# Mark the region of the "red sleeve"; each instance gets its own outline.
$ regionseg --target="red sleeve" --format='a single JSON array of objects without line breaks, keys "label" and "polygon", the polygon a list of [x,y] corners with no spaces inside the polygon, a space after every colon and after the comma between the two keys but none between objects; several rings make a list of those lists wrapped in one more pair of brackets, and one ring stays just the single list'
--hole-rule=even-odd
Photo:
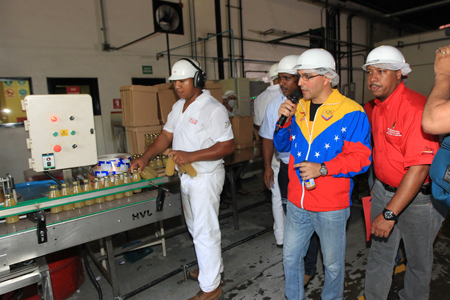
[{"label": "red sleeve", "polygon": [[414,114],[410,114],[406,121],[405,119],[404,128],[408,128],[405,134],[401,149],[404,154],[404,168],[406,169],[414,165],[430,165],[439,147],[438,136],[431,135],[424,132],[421,125],[422,114],[422,110],[417,110]]}]

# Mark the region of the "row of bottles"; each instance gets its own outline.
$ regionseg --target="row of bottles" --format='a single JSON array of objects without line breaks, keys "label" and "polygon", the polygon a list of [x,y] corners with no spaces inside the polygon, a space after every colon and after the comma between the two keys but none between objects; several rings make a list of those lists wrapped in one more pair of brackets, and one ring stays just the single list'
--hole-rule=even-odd
[{"label": "row of bottles", "polygon": [[148,134],[148,133],[144,135],[145,139],[145,149],[147,149],[152,144],[153,144],[154,140],[155,142],[159,134],[155,133],[156,134]]},{"label": "row of bottles", "polygon": [[[84,180],[83,188],[81,188],[78,182],[73,182],[72,192],[65,182],[61,186],[61,191],[59,191],[57,185],[50,186],[50,191],[49,198],[53,199],[66,196],[94,190],[99,190],[104,188],[115,187],[125,184],[141,181],[141,176],[136,169],[131,176],[127,173],[94,178],[93,187],[88,179]],[[58,213],[62,211],[68,211],[90,205],[102,203],[106,201],[111,201],[125,197],[129,197],[133,195],[133,193],[140,193],[143,189],[137,189],[132,191],[123,192],[106,196],[88,200],[51,208],[51,213]]]}]

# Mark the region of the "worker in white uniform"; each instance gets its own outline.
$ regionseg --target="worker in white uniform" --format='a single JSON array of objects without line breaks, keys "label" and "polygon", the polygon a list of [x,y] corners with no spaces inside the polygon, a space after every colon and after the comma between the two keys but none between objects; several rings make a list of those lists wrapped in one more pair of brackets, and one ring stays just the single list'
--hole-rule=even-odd
[{"label": "worker in white uniform", "polygon": [[218,220],[219,208],[219,198],[224,182],[225,174],[223,157],[230,154],[234,151],[233,135],[230,122],[225,107],[210,95],[209,91],[202,89],[205,83],[206,76],[196,61],[184,58],[176,62],[172,68],[172,74],[169,78],[173,83],[176,92],[180,98],[173,106],[163,130],[154,143],[147,149],[143,155],[132,162],[130,169],[143,169],[151,158],[161,153],[172,143],[172,150],[169,154],[177,165],[191,163],[197,172],[197,176],[191,177],[187,174],[180,174],[182,203],[187,226],[193,238],[194,246],[198,262],[199,271],[190,271],[198,276],[198,280],[201,290],[189,300],[213,300],[222,299],[223,295],[220,279],[220,274],[223,270],[221,251],[221,233]]},{"label": "worker in white uniform", "polygon": [[[280,167],[280,160],[277,151],[274,151],[273,142],[273,129],[267,124],[266,130],[263,130],[263,136],[259,135],[263,138],[263,153],[267,154],[266,160],[264,158],[265,169],[265,173],[269,173],[270,179],[271,181],[267,187],[272,192],[272,210],[274,221],[273,229],[276,243],[278,247],[282,247],[283,243],[283,239],[285,215],[282,204],[282,199],[280,189],[278,182],[278,175]],[[276,97],[282,94],[279,84],[277,68],[279,64],[277,63],[271,66],[269,70],[269,76],[271,80],[271,85],[256,98],[254,104],[254,110],[255,114],[254,119],[254,125],[259,131],[265,117],[267,107],[270,101]],[[287,163],[289,160],[289,153],[287,153]],[[269,147],[266,143],[270,144]],[[277,111],[274,112],[276,115]]]},{"label": "worker in white uniform", "polygon": [[237,97],[236,92],[233,90],[227,90],[224,94],[222,98],[223,99],[223,103],[227,110],[229,118],[230,117],[238,116],[238,108],[236,107]]}]

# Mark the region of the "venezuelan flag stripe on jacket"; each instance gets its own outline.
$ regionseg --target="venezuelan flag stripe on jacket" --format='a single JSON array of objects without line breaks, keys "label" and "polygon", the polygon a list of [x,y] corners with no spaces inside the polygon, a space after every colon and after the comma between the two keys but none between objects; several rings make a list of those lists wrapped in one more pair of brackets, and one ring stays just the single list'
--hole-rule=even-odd
[{"label": "venezuelan flag stripe on jacket", "polygon": [[[367,171],[371,163],[370,124],[363,108],[356,102],[340,94],[338,90],[334,90],[327,101],[318,108],[312,126],[309,124],[310,100],[301,99],[294,116],[278,133],[274,134],[274,141],[276,149],[283,152],[290,151],[288,199],[297,206],[312,211],[332,211],[346,208],[351,205],[351,195],[353,187],[352,177]],[[302,187],[302,181],[298,168],[294,169],[294,165],[306,160],[310,162],[325,163],[329,174],[315,179],[316,189],[308,191]]]}]

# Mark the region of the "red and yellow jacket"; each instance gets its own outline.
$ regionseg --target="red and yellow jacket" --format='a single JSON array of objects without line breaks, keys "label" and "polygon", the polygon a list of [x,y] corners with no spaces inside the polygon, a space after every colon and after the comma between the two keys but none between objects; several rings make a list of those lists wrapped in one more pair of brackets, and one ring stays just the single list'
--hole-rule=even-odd
[{"label": "red and yellow jacket", "polygon": [[[289,173],[288,200],[297,206],[312,211],[330,211],[343,209],[351,206],[351,197],[353,186],[352,176],[366,172],[371,163],[371,128],[366,114],[361,106],[354,101],[340,94],[338,90],[333,90],[332,94],[317,110],[312,125],[309,121],[310,100],[301,99],[294,115],[274,136],[274,141],[276,149],[281,152],[290,152]],[[306,190],[298,168],[292,166],[305,160],[318,163],[325,163],[328,170],[328,175],[315,178],[316,188],[312,190]]]}]

